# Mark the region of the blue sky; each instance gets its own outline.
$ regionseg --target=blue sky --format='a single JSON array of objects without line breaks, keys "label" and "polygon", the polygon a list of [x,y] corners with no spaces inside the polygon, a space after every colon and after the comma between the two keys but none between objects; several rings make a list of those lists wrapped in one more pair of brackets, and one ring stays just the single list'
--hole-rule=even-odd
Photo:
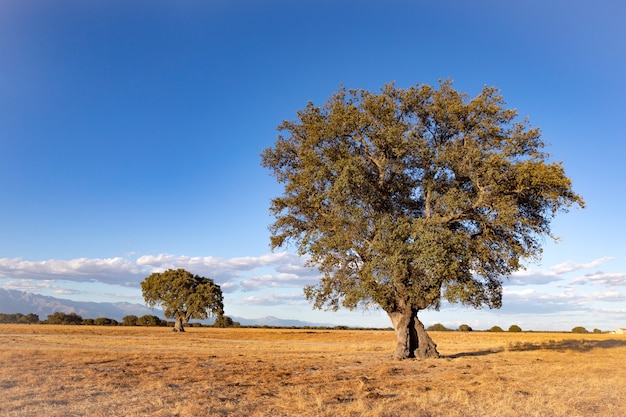
[{"label": "blue sky", "polygon": [[33,2],[8,0],[0,4],[0,287],[80,300],[142,302],[139,283],[152,272],[178,266],[215,279],[225,291],[226,314],[251,318],[269,315],[325,323],[389,327],[389,320],[380,310],[330,313],[313,311],[302,295],[302,286],[316,281],[317,273],[304,267],[303,259],[289,252],[269,252],[269,200],[282,190],[260,165],[260,152],[274,143],[281,120],[290,119],[310,100],[320,105],[341,86],[374,90],[391,81],[401,88],[451,77],[457,89],[475,95],[486,85],[498,87],[509,105],[540,128],[554,158],[563,162],[577,192],[584,196],[589,207],[558,216],[552,225],[560,243],[546,239],[543,260],[505,282],[503,309],[478,311],[450,305],[422,315],[425,324],[440,322],[454,328],[464,322],[476,328],[517,324],[526,329],[568,330],[577,325],[607,329],[626,326],[626,228],[623,221],[626,169],[623,159],[626,135],[626,30],[622,22],[626,7],[621,1],[436,1],[108,1],[77,1]]}]

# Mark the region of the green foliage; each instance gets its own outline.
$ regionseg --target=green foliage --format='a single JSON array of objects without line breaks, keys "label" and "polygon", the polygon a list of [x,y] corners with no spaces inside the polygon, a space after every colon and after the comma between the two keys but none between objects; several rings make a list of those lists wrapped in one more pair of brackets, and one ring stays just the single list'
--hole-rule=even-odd
[{"label": "green foliage", "polygon": [[511,325],[508,330],[510,332],[521,332],[522,330],[520,326],[516,325]]},{"label": "green foliage", "polygon": [[102,317],[94,320],[94,325],[109,326],[114,326],[119,324],[116,320],[108,318]]},{"label": "green foliage", "polygon": [[122,322],[121,324],[125,326],[136,326],[137,324],[138,317],[134,315],[128,315],[124,317],[123,316]]},{"label": "green foliage", "polygon": [[81,324],[84,325],[94,325],[95,323],[94,319],[88,318],[85,319],[84,318]]},{"label": "green foliage", "polygon": [[572,329],[572,333],[585,334],[589,333],[587,329],[586,328],[581,326],[577,326]]},{"label": "green foliage", "polygon": [[474,330],[470,327],[470,326],[466,324],[463,324],[458,327],[458,331],[465,332],[470,332]]},{"label": "green foliage", "polygon": [[175,329],[182,331],[182,325],[192,318],[199,319],[205,319],[212,315],[223,315],[223,299],[221,288],[210,279],[194,275],[183,269],[170,269],[162,273],[153,273],[141,283],[143,298],[151,308],[159,304],[163,307],[165,317],[177,319]]},{"label": "green foliage", "polygon": [[501,327],[497,326],[494,326],[487,331],[492,332],[502,332],[504,331]]},{"label": "green foliage", "polygon": [[71,313],[67,314],[62,312],[56,312],[47,316],[47,320],[44,322],[47,324],[79,325],[83,323],[83,318],[79,315],[75,313]]},{"label": "green foliage", "polygon": [[350,309],[377,304],[389,313],[408,311],[410,315],[427,308],[438,308],[443,299],[476,307],[500,308],[502,299],[502,278],[521,268],[521,259],[540,257],[543,236],[550,235],[550,222],[555,214],[573,205],[584,206],[582,198],[574,193],[561,165],[544,152],[539,130],[524,122],[516,122],[517,111],[504,108],[504,100],[495,87],[485,87],[474,99],[453,89],[452,81],[446,80],[437,89],[427,85],[417,85],[408,89],[387,85],[377,94],[362,90],[346,91],[343,87],[320,108],[311,103],[297,113],[297,120],[283,122],[279,127],[280,134],[274,146],[263,151],[262,162],[284,186],[283,194],[272,200],[270,210],[276,219],[271,228],[271,244],[274,249],[294,241],[300,253],[309,255],[310,265],[318,267],[323,275],[318,284],[305,288],[305,296],[318,308],[336,309],[343,306]]},{"label": "green foliage", "polygon": [[146,315],[139,317],[136,321],[136,325],[141,326],[162,326],[166,324],[166,323],[162,321],[159,317],[152,315]]},{"label": "green foliage", "polygon": [[213,327],[220,328],[229,328],[240,327],[240,323],[238,322],[233,321],[232,318],[224,315],[219,315],[216,319],[213,325]]},{"label": "green foliage", "polygon": [[0,323],[26,324],[36,324],[41,322],[37,314],[31,313],[24,315],[20,313],[10,314],[0,313]]},{"label": "green foliage", "polygon": [[603,331],[597,328],[594,328],[593,331],[594,334],[601,334],[602,332]]},{"label": "green foliage", "polygon": [[443,324],[437,323],[432,325],[427,328],[428,331],[450,331],[450,329],[446,328]]}]

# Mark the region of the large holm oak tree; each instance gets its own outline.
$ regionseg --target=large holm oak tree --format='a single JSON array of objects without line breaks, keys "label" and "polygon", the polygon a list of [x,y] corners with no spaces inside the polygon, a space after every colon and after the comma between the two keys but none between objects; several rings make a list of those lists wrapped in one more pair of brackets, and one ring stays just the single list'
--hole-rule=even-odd
[{"label": "large holm oak tree", "polygon": [[191,318],[200,319],[207,319],[210,315],[221,316],[224,312],[222,291],[219,285],[215,284],[213,280],[195,275],[183,269],[170,269],[161,273],[153,273],[141,283],[143,298],[151,308],[159,304],[163,307],[165,317],[175,319],[174,331],[184,332],[184,326]]},{"label": "large holm oak tree", "polygon": [[436,346],[417,317],[420,310],[440,308],[442,300],[471,306],[500,308],[502,300],[502,278],[523,267],[521,261],[540,257],[542,238],[550,234],[550,223],[555,214],[574,205],[585,206],[581,197],[572,191],[571,182],[560,163],[551,161],[537,128],[517,119],[517,111],[506,108],[498,89],[486,86],[474,99],[454,89],[451,80],[444,80],[436,87],[420,84],[404,90],[389,83],[378,93],[340,88],[321,108],[311,103],[297,113],[297,120],[282,122],[275,145],[263,151],[262,162],[285,188],[282,195],[272,200],[270,210],[276,219],[270,228],[273,249],[295,242],[301,255],[308,255],[310,265],[318,267],[323,275],[317,285],[305,287],[305,296],[318,308],[334,309],[379,306],[389,315],[397,336],[396,358],[438,357]]}]

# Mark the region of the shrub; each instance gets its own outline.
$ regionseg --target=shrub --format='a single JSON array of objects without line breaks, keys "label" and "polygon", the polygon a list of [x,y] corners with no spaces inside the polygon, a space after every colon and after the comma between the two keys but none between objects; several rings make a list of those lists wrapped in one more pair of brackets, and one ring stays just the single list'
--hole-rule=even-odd
[{"label": "shrub", "polygon": [[219,315],[215,320],[213,327],[222,328],[227,328],[240,327],[240,323],[238,322],[233,321],[230,317],[223,315]]},{"label": "shrub", "polygon": [[101,317],[94,320],[94,324],[97,325],[106,326],[117,325],[118,323],[116,320],[104,317]]},{"label": "shrub", "polygon": [[504,331],[501,327],[497,326],[494,326],[487,331],[492,332],[502,332]]},{"label": "shrub", "polygon": [[585,328],[581,326],[577,326],[572,329],[572,333],[576,333],[583,334],[589,333],[586,328]]},{"label": "shrub", "polygon": [[157,316],[151,315],[146,315],[139,317],[136,322],[137,325],[142,326],[159,326],[163,325],[162,321]]},{"label": "shrub", "polygon": [[520,326],[516,325],[511,325],[508,330],[510,332],[521,332],[522,330]]},{"label": "shrub", "polygon": [[68,324],[79,325],[83,323],[83,319],[79,314],[73,313],[66,314],[62,312],[56,312],[52,314],[47,316],[46,324]]},{"label": "shrub", "polygon": [[437,324],[432,325],[427,328],[427,331],[448,331],[450,330],[443,325],[439,323],[435,323]]},{"label": "shrub", "polygon": [[594,328],[593,331],[594,334],[601,334],[602,332],[603,331],[597,328]]},{"label": "shrub", "polygon": [[466,324],[463,324],[458,327],[458,331],[465,332],[470,332],[474,330],[470,327],[470,326]]},{"label": "shrub", "polygon": [[19,323],[30,324],[35,324],[40,322],[39,316],[38,315],[33,313],[30,313],[26,315],[19,318]]},{"label": "shrub", "polygon": [[10,314],[0,313],[0,323],[14,323],[31,324],[35,324],[40,322],[39,316],[37,314],[31,313],[24,315],[20,313]]},{"label": "shrub", "polygon": [[134,315],[128,315],[124,317],[123,318],[122,325],[127,326],[136,326],[137,324],[138,317]]}]

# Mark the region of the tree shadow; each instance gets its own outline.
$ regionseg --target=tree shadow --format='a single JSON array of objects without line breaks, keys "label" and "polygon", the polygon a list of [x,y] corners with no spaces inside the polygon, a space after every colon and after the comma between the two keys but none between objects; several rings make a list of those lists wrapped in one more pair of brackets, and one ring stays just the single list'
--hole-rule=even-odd
[{"label": "tree shadow", "polygon": [[455,354],[447,355],[441,355],[441,358],[448,359],[454,359],[462,357],[471,357],[484,356],[499,353],[505,350],[503,348],[499,348],[497,349],[492,349],[477,351],[467,352],[463,352]]},{"label": "tree shadow", "polygon": [[551,340],[539,343],[519,342],[510,344],[508,348],[509,351],[525,351],[544,350],[585,352],[595,349],[608,349],[622,347],[626,347],[626,340],[617,340],[613,339],[605,340],[592,340],[579,339],[575,340],[558,340],[560,341]]},{"label": "tree shadow", "polygon": [[544,350],[560,351],[563,352],[568,351],[587,352],[594,349],[609,349],[613,348],[626,347],[626,340],[617,340],[613,339],[605,340],[589,340],[580,339],[576,340],[558,340],[560,341],[551,340],[539,343],[521,342],[510,343],[507,348],[499,348],[468,352],[464,352],[448,355],[441,355],[441,358],[448,359],[454,359],[462,357],[474,357],[483,356],[500,353],[504,351],[517,352]]}]

